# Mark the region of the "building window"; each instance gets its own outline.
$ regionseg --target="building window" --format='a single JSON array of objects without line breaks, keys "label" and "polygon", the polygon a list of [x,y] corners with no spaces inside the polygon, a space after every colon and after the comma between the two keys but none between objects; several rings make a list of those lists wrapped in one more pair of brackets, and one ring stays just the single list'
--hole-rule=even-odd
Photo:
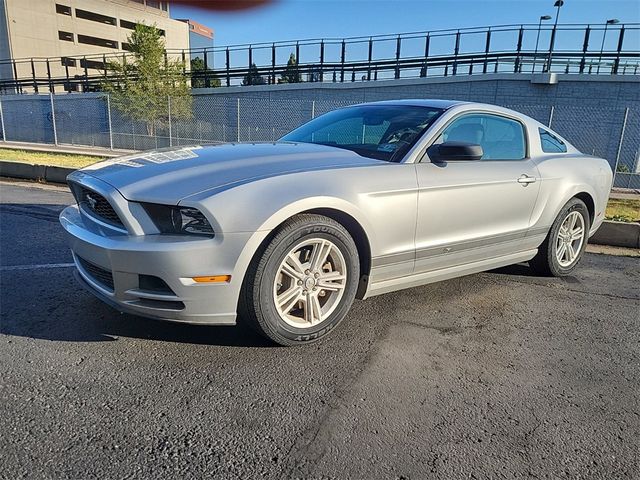
[{"label": "building window", "polygon": [[73,42],[74,40],[74,36],[72,32],[59,31],[58,34],[59,34],[59,38],[60,40]]},{"label": "building window", "polygon": [[153,8],[160,9],[160,2],[157,0],[146,0],[146,5]]},{"label": "building window", "polygon": [[85,59],[81,59],[80,62],[80,66],[83,68],[100,70],[104,70],[105,66],[104,62],[100,61],[91,60]]},{"label": "building window", "polygon": [[72,14],[71,7],[65,5],[57,4],[56,5],[56,13],[64,15],[71,16]]},{"label": "building window", "polygon": [[[120,19],[120,27],[123,28],[131,30],[135,30],[136,26],[139,24],[125,20]],[[158,29],[159,32],[161,36],[165,36],[165,30],[161,29]]]},{"label": "building window", "polygon": [[117,42],[112,40],[105,39],[84,35],[78,34],[78,42],[84,44],[92,45],[109,48],[117,49],[118,47]]},{"label": "building window", "polygon": [[135,30],[137,24],[134,22],[127,21],[122,19],[120,19],[120,27],[132,30]]},{"label": "building window", "polygon": [[164,1],[161,2],[161,7],[163,11],[167,12],[168,10],[168,2]]},{"label": "building window", "polygon": [[121,49],[127,51],[132,51],[131,45],[130,44],[126,42],[122,42],[121,45]]},{"label": "building window", "polygon": [[75,9],[76,18],[79,18],[101,23],[115,26],[117,23],[115,18],[108,16],[103,15],[88,11],[79,9]]},{"label": "building window", "polygon": [[67,67],[75,67],[76,65],[76,60],[72,58],[66,57],[62,57],[61,60],[61,65]]}]

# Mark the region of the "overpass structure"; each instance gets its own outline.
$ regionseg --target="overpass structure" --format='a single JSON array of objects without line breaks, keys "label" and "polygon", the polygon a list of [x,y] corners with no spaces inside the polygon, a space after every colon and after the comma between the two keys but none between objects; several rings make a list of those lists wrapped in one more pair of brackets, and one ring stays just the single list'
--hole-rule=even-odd
[{"label": "overpass structure", "polygon": [[[193,87],[233,86],[259,84],[276,84],[281,82],[340,83],[396,79],[461,76],[507,73],[545,73],[609,75],[637,75],[640,71],[640,24],[599,25],[569,24],[550,26],[536,24],[520,25],[502,25],[365,37],[315,39],[185,50],[167,50],[164,58],[182,62],[185,74],[189,76]],[[71,58],[33,58],[0,60],[0,93],[27,93],[91,91],[98,90],[102,81],[110,76],[109,63],[122,61],[132,53],[105,53],[101,55],[88,55]],[[70,75],[68,67],[63,75],[53,75],[51,65],[61,63],[83,65],[83,75]],[[201,59],[196,70],[191,68],[191,60],[197,57]],[[296,61],[288,62],[292,54]]]}]

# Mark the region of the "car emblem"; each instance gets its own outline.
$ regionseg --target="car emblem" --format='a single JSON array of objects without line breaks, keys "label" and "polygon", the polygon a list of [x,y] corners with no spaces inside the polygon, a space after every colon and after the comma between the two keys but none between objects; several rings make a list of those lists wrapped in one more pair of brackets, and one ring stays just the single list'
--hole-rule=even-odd
[{"label": "car emblem", "polygon": [[92,210],[95,210],[98,200],[92,197],[91,195],[87,194],[85,196],[86,200],[89,204]]}]

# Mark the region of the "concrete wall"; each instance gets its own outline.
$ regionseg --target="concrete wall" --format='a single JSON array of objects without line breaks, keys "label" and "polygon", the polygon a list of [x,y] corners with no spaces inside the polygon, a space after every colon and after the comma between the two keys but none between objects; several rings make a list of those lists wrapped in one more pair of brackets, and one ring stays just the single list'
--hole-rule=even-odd
[{"label": "concrete wall", "polygon": [[544,84],[532,83],[533,77],[529,74],[488,74],[470,77],[428,78],[371,82],[341,83],[290,84],[200,89],[194,92],[212,94],[219,98],[261,101],[286,105],[287,101],[315,101],[335,104],[335,108],[349,104],[391,99],[412,98],[437,98],[484,102],[508,107],[522,112],[548,125],[550,118],[552,127],[582,151],[604,157],[614,165],[620,141],[626,108],[630,109],[620,152],[620,159],[631,171],[635,170],[640,146],[640,78],[631,76],[559,75],[557,84]]}]

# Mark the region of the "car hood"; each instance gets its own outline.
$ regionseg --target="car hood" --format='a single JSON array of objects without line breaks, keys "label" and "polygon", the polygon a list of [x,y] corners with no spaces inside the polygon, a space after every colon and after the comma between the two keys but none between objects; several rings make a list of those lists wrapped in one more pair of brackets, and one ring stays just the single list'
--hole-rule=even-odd
[{"label": "car hood", "polygon": [[257,144],[228,144],[204,147],[200,146],[156,150],[103,161],[82,169],[83,173],[97,178],[113,186],[128,200],[156,203],[175,204],[186,197],[209,190],[218,190],[269,177],[304,171],[379,164],[380,161],[363,157],[344,149],[320,145],[284,142]]}]

